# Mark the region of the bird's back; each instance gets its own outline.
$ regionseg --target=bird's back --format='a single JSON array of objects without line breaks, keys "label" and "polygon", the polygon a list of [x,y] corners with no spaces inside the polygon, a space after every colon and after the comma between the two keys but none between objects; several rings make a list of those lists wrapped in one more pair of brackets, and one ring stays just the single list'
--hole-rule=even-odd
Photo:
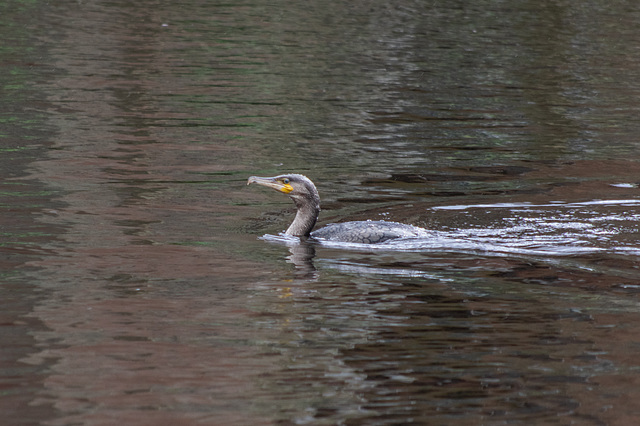
[{"label": "bird's back", "polygon": [[330,224],[311,233],[312,238],[323,240],[342,242],[372,244],[381,243],[392,239],[403,238],[427,237],[427,233],[426,229],[400,223],[383,221],[354,221],[349,222]]}]

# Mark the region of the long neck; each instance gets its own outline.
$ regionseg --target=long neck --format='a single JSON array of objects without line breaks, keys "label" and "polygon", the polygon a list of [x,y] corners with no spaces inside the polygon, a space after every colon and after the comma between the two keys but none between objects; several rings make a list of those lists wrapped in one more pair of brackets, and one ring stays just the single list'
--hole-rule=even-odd
[{"label": "long neck", "polygon": [[312,199],[300,199],[291,197],[293,200],[297,208],[297,212],[293,221],[285,233],[289,235],[301,237],[301,236],[308,237],[316,223],[320,211],[319,198],[315,197]]}]

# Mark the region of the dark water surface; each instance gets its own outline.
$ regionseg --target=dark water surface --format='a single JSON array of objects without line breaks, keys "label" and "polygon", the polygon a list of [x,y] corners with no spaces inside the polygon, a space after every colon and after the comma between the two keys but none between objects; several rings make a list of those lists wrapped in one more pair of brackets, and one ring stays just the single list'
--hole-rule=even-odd
[{"label": "dark water surface", "polygon": [[[342,424],[353,425],[428,424],[635,424],[640,415],[640,196],[640,7],[632,2],[505,1],[289,2],[73,2],[32,0],[0,4],[0,172],[1,246],[0,257],[0,412],[11,425]],[[371,247],[296,243],[276,236],[292,219],[293,205],[281,194],[245,185],[248,175],[273,175],[286,172],[305,173],[316,182],[324,202],[320,224],[343,220],[388,219],[430,228],[432,238]]]}]

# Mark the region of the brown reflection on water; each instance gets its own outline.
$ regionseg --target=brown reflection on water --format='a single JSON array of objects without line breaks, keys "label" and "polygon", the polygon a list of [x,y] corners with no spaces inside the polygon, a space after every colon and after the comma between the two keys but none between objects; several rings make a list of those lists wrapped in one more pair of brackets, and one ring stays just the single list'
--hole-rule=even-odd
[{"label": "brown reflection on water", "polygon": [[[637,348],[619,344],[638,334],[630,331],[638,321],[637,302],[627,303],[602,294],[551,288],[530,283],[526,287],[497,280],[494,288],[487,280],[475,281],[476,287],[466,289],[450,282],[459,292],[440,283],[412,278],[388,278],[385,284],[366,277],[366,273],[338,287],[329,282],[307,283],[305,287],[282,289],[284,298],[278,310],[284,316],[267,321],[273,328],[277,323],[283,330],[282,338],[271,343],[287,357],[286,367],[265,377],[272,379],[271,387],[280,394],[295,394],[308,404],[307,412],[317,421],[345,420],[347,424],[358,424],[364,419],[374,421],[431,423],[434,419],[447,424],[473,421],[494,424],[506,421],[535,422],[576,422],[596,425],[610,420],[617,424],[637,415],[637,406],[622,404],[624,389],[634,380],[625,377],[637,363],[630,358]],[[278,411],[286,418],[297,413],[281,401]],[[513,268],[512,262],[504,261],[503,268]],[[483,265],[478,274],[489,266]],[[356,405],[358,412],[350,411]]]},{"label": "brown reflection on water", "polygon": [[[375,252],[304,245],[289,248],[255,238],[285,229],[292,211],[289,199],[243,190],[247,175],[297,170],[316,177],[324,200],[322,221],[383,218],[424,225],[436,230],[497,229],[511,217],[547,222],[560,210],[548,203],[637,198],[634,100],[627,96],[621,112],[613,107],[621,89],[610,84],[610,62],[593,71],[598,53],[625,52],[627,61],[614,61],[614,76],[626,76],[632,87],[636,30],[618,33],[617,15],[604,16],[609,43],[618,35],[628,37],[612,51],[584,48],[600,36],[589,28],[577,35],[575,27],[595,20],[588,6],[480,3],[468,8],[448,2],[426,6],[423,2],[328,5],[323,2],[278,5],[138,2],[134,3],[42,3],[37,26],[48,47],[36,85],[47,102],[26,103],[46,110],[47,152],[28,160],[29,177],[56,194],[23,203],[5,223],[22,231],[7,250],[6,270],[23,264],[25,287],[6,287],[7,292],[30,290],[2,300],[8,330],[18,334],[7,369],[18,369],[6,389],[26,382],[31,390],[10,399],[20,404],[9,415],[50,424],[294,424],[561,422],[591,424],[629,420],[635,417],[638,265],[633,255],[611,254],[617,247],[638,248],[634,211],[622,204],[571,211],[578,221],[609,215],[619,220],[617,235],[588,240],[605,254],[527,256],[448,252]],[[480,208],[437,211],[436,206],[526,203],[547,205],[535,211]]]},{"label": "brown reflection on water", "polygon": [[[230,197],[223,184],[210,183],[207,172],[224,170],[223,155],[234,150],[196,148],[191,150],[167,143],[140,143],[122,150],[123,143],[106,140],[99,150],[85,150],[72,157],[62,151],[60,157],[36,163],[39,172],[33,176],[64,189],[63,206],[41,221],[68,226],[55,255],[28,263],[41,270],[39,286],[52,291],[52,296],[35,307],[32,313],[51,330],[32,333],[46,348],[24,360],[35,367],[55,359],[44,381],[45,389],[32,404],[36,406],[54,406],[61,416],[47,424],[91,423],[106,424],[112,419],[139,425],[141,412],[145,413],[143,424],[172,424],[192,422],[235,424],[263,424],[262,420],[228,403],[249,394],[258,395],[254,379],[255,371],[269,370],[270,359],[264,360],[250,342],[254,338],[248,322],[253,313],[245,308],[248,283],[265,276],[260,266],[225,252],[231,248],[229,233],[221,223],[241,210],[224,202]],[[190,154],[216,157],[221,161],[216,167],[191,162]],[[253,244],[256,237],[239,235],[236,241]],[[60,139],[77,140],[77,135],[69,134]],[[179,162],[169,160],[179,153]]]},{"label": "brown reflection on water", "polygon": [[[39,218],[44,230],[64,225],[65,231],[56,244],[49,244],[50,255],[28,261],[34,271],[30,278],[51,295],[31,309],[30,317],[46,325],[44,329],[32,328],[34,352],[21,360],[35,370],[46,369],[48,375],[35,377],[45,386],[30,395],[30,405],[40,412],[46,424],[177,424],[196,422],[211,424],[266,424],[270,423],[246,410],[246,395],[262,395],[255,381],[256,372],[268,371],[273,361],[255,348],[251,319],[255,314],[245,306],[251,283],[269,274],[261,264],[243,259],[241,244],[255,245],[255,236],[240,234],[229,219],[238,217],[245,209],[230,202],[229,176],[244,166],[237,164],[252,157],[231,141],[246,134],[240,112],[206,107],[238,91],[221,87],[212,94],[210,81],[174,78],[184,63],[171,55],[198,42],[173,39],[171,46],[161,46],[163,29],[155,8],[112,8],[86,4],[81,7],[56,6],[65,16],[64,35],[53,49],[52,57],[62,76],[46,86],[52,103],[56,105],[50,117],[58,131],[48,157],[31,164],[31,176],[59,190],[59,203],[52,212]],[[198,102],[202,92],[214,99]],[[52,406],[58,415],[44,412]]]},{"label": "brown reflection on water", "polygon": [[[219,299],[142,295],[138,297],[96,300],[95,293],[87,291],[85,296],[94,296],[86,301],[81,294],[62,304],[70,312],[66,316],[54,308],[62,303],[41,307],[37,312],[55,332],[50,335],[57,340],[58,349],[50,349],[30,358],[29,362],[36,364],[49,357],[57,360],[45,382],[48,391],[35,402],[35,406],[51,402],[65,417],[50,424],[68,424],[75,421],[105,424],[113,417],[128,423],[140,424],[140,413],[145,412],[143,424],[172,424],[188,421],[232,424],[248,422],[247,415],[228,401],[243,399],[246,394],[258,395],[253,378],[256,370],[243,368],[246,363],[259,370],[268,371],[271,360],[262,358],[255,348],[242,342],[252,339],[247,327],[238,328],[232,323],[211,323],[212,318],[228,318],[251,315],[228,297],[222,307]],[[45,342],[50,334],[40,333],[38,338]],[[251,423],[262,424],[259,419],[250,419]]]}]

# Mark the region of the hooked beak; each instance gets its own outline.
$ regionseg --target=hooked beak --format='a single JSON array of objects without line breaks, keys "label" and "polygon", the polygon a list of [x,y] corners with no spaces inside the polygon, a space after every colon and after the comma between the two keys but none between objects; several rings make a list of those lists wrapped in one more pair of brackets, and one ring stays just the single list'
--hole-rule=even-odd
[{"label": "hooked beak", "polygon": [[287,194],[293,191],[293,187],[289,183],[285,183],[275,178],[271,177],[264,177],[250,176],[247,182],[247,186],[253,183],[263,186],[271,188],[283,193]]}]

